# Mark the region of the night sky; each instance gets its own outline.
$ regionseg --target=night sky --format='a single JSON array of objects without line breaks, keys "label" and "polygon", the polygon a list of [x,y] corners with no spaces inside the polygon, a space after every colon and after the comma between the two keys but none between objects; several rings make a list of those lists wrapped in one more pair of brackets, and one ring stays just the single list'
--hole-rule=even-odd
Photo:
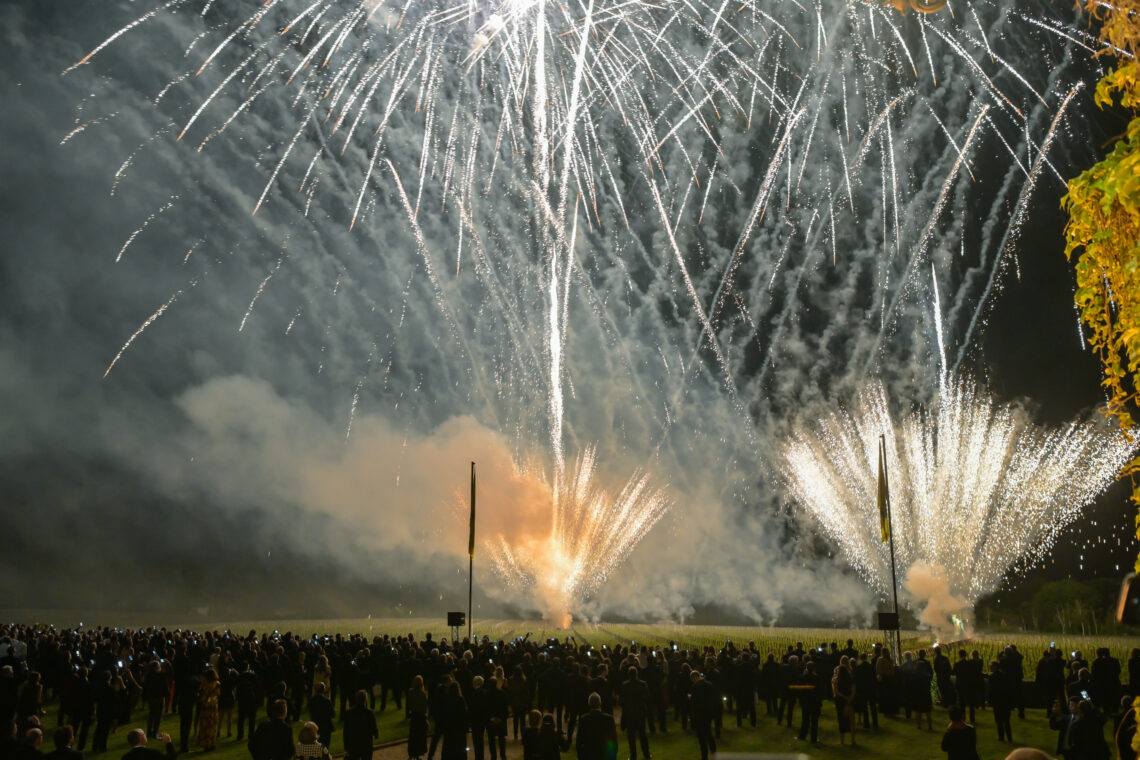
[{"label": "night sky", "polygon": [[[479,459],[488,531],[514,532],[534,508],[516,465],[549,466],[541,282],[523,175],[505,147],[493,186],[473,199],[469,228],[432,173],[417,220],[428,253],[423,257],[389,171],[381,167],[364,195],[362,218],[349,230],[383,97],[377,96],[364,135],[321,169],[320,192],[299,191],[308,159],[329,138],[324,127],[307,126],[279,83],[224,134],[210,134],[241,101],[225,94],[182,142],[177,132],[245,51],[229,51],[202,79],[185,75],[201,61],[221,29],[233,28],[236,1],[157,17],[66,76],[60,74],[113,32],[158,3],[102,0],[0,0],[0,239],[0,502],[5,524],[0,593],[8,608],[72,608],[263,615],[434,614],[455,606],[466,586],[466,462]],[[581,269],[567,313],[567,455],[597,441],[603,476],[617,483],[637,468],[670,485],[673,510],[583,613],[656,619],[696,614],[788,622],[863,622],[875,602],[863,583],[789,510],[774,473],[779,440],[794,420],[819,416],[873,375],[889,383],[901,407],[929,401],[937,371],[927,283],[904,289],[890,330],[870,329],[886,221],[876,176],[856,191],[858,214],[808,246],[810,208],[776,204],[757,225],[734,281],[740,297],[717,319],[737,399],[707,345],[669,249],[628,135],[599,116],[615,175],[598,202],[597,223],[579,232]],[[983,228],[1007,228],[1016,195],[1002,194],[1012,161],[993,136],[978,139],[973,182],[956,182],[928,254],[939,266],[951,353],[999,399],[1023,406],[1043,426],[1096,417],[1102,400],[1097,360],[1079,342],[1071,268],[1062,255],[1061,183],[1044,171],[990,298],[977,289],[999,247]],[[776,127],[729,116],[715,126],[725,154],[699,226],[683,182],[667,183],[680,244],[703,299],[711,299],[766,169]],[[915,246],[949,166],[946,141],[923,114],[937,110],[948,131],[966,133],[979,86],[935,37],[933,61],[947,76],[915,85],[932,108],[901,113],[894,124],[903,193],[901,249]],[[1118,484],[1099,497],[1032,578],[1107,577],[1122,574],[1136,551],[1126,490]],[[1015,27],[992,40],[1050,102],[1025,107],[1039,140],[1069,85],[1097,80],[1097,64],[1058,37]],[[1064,177],[1091,163],[1120,122],[1095,112],[1087,88],[1075,100],[1049,156]],[[413,189],[425,117],[404,103],[389,127],[392,168]],[[525,593],[489,587],[477,596],[487,614],[533,614]],[[299,123],[298,159],[287,165],[256,216],[250,213]],[[1070,3],[1039,2],[1026,14],[1072,25]],[[684,177],[678,166],[705,153],[664,152],[660,173]],[[824,193],[825,171],[806,161],[805,195]],[[444,87],[439,128],[445,140],[455,92]],[[842,68],[844,38],[824,64]],[[998,71],[997,85],[1016,92],[1017,82]],[[124,342],[159,311],[118,360]],[[979,330],[966,331],[975,309],[984,316]]]}]

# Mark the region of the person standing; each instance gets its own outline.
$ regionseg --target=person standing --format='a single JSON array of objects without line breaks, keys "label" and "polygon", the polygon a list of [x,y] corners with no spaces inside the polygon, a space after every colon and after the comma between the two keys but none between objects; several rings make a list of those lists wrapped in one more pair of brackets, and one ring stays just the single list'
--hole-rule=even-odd
[{"label": "person standing", "polygon": [[808,661],[803,672],[797,683],[790,687],[797,695],[801,708],[801,724],[798,736],[799,740],[806,740],[810,737],[810,741],[814,744],[818,742],[818,729],[822,708],[822,696],[818,682],[818,675],[813,662]]},{"label": "person standing", "polygon": [[621,725],[627,736],[630,760],[638,760],[637,745],[639,740],[643,756],[648,759],[650,755],[646,726],[649,707],[649,692],[646,683],[640,680],[637,666],[631,666],[628,670],[628,680],[621,686],[619,694],[622,708]]},{"label": "person standing", "polygon": [[477,675],[472,678],[471,689],[466,700],[468,721],[470,728],[473,760],[484,760],[484,738],[486,733],[487,713],[486,694],[483,677]]},{"label": "person standing", "polygon": [[456,681],[450,681],[444,694],[445,708],[440,724],[443,736],[442,741],[441,760],[466,760],[467,750],[467,735],[469,723],[468,709],[459,685]]},{"label": "person standing", "polygon": [[374,740],[379,736],[375,716],[369,706],[367,692],[362,689],[357,691],[353,699],[353,706],[344,713],[343,737],[345,752],[345,760],[371,760]]},{"label": "person standing", "polygon": [[143,680],[143,698],[147,705],[147,719],[146,734],[150,737],[157,738],[160,732],[160,726],[164,705],[165,698],[168,691],[168,686],[157,661],[147,663],[146,674]]},{"label": "person standing", "polygon": [[693,727],[699,744],[701,760],[708,760],[710,753],[714,754],[718,751],[714,733],[714,724],[719,706],[719,695],[713,683],[706,678],[704,674],[693,671],[690,677],[692,682],[691,697],[691,711]]},{"label": "person standing", "polygon": [[259,691],[260,687],[257,676],[249,662],[247,662],[245,668],[238,677],[235,689],[238,722],[237,735],[238,742],[242,740],[245,734],[245,730],[247,723],[251,737],[256,723],[256,717],[260,698]]},{"label": "person standing", "polygon": [[874,668],[865,652],[858,655],[857,664],[854,665],[853,673],[855,682],[855,694],[854,707],[856,715],[861,717],[863,728],[878,730],[878,707],[875,695],[875,688],[876,684]]},{"label": "person standing", "polygon": [[415,675],[412,680],[411,688],[408,693],[406,702],[409,724],[409,732],[407,752],[410,760],[418,760],[426,754],[428,746],[427,742],[428,722],[427,718],[428,700],[422,675]]},{"label": "person standing", "polygon": [[993,710],[999,741],[1013,741],[1010,717],[1015,704],[1015,699],[1012,680],[1009,674],[1001,669],[998,661],[994,660],[990,664],[991,674],[988,689],[987,700]]},{"label": "person standing", "polygon": [[327,747],[331,746],[332,739],[335,728],[334,719],[334,709],[333,704],[327,693],[328,689],[327,682],[317,682],[314,686],[314,692],[309,700],[310,719],[317,727],[319,737],[322,743]]},{"label": "person standing", "polygon": [[516,665],[509,683],[509,693],[511,709],[514,739],[519,740],[521,730],[525,727],[530,707],[530,688],[522,665]]},{"label": "person standing", "polygon": [[203,676],[198,697],[198,735],[197,742],[206,752],[211,751],[215,748],[219,725],[219,703],[221,691],[221,686],[216,671],[211,668],[206,670]]},{"label": "person standing", "polygon": [[[587,702],[589,711],[579,718],[575,745],[577,760],[616,760],[617,730],[613,716],[602,711],[602,698],[596,691],[588,696]],[[531,755],[525,755],[529,759]]]},{"label": "person standing", "polygon": [[949,713],[950,724],[944,733],[941,743],[941,750],[947,753],[947,760],[980,760],[977,750],[977,736],[975,727],[965,721],[964,709],[955,705],[950,708]]},{"label": "person standing", "polygon": [[[507,694],[502,687],[506,679],[500,675],[491,679],[486,686],[487,692],[486,698],[487,706],[487,724],[486,728],[490,760],[506,760],[506,747],[507,725],[509,718],[509,710]],[[571,726],[578,716],[571,716]]]},{"label": "person standing", "polygon": [[118,714],[119,700],[111,682],[111,671],[100,671],[99,683],[94,691],[95,703],[95,727],[92,745],[92,753],[106,752],[108,740]]},{"label": "person standing", "polygon": [[253,760],[291,760],[295,748],[293,738],[292,729],[286,721],[289,706],[285,700],[280,699],[272,702],[268,707],[268,719],[250,733],[249,750]]},{"label": "person standing", "polygon": [[841,745],[845,743],[846,734],[850,733],[852,746],[856,746],[854,711],[854,703],[856,691],[854,679],[845,657],[835,669],[831,684],[832,693],[834,698],[837,713],[838,727]]}]

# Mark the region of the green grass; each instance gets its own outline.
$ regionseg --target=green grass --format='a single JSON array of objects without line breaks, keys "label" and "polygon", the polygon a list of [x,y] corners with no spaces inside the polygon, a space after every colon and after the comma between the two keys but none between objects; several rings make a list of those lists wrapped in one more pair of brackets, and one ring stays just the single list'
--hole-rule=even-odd
[{"label": "green grass", "polygon": [[[754,640],[761,651],[779,651],[800,640],[807,646],[852,638],[861,650],[882,639],[881,632],[864,630],[771,628],[766,627],[605,624],[576,624],[569,630],[551,629],[536,621],[506,620],[476,620],[473,633],[505,641],[529,632],[536,639],[573,637],[594,646],[677,642],[679,646],[722,646],[727,638],[742,647]],[[820,746],[797,741],[793,730],[775,725],[774,719],[760,715],[757,728],[736,729],[734,716],[727,716],[720,748],[722,752],[801,752],[813,758],[902,758],[922,760],[946,757],[938,747],[946,721],[944,711],[935,711],[934,732],[919,731],[909,721],[882,719],[879,733],[859,733],[859,747],[839,747],[834,707],[826,702],[821,723]],[[278,631],[304,636],[340,633],[369,635],[413,633],[419,639],[429,632],[437,639],[451,635],[445,625],[437,618],[333,619],[329,620],[225,620],[187,625],[195,630]],[[1140,637],[1086,637],[1045,634],[1004,634],[979,635],[962,645],[969,649],[978,649],[987,659],[1008,643],[1014,643],[1026,656],[1026,673],[1029,677],[1038,656],[1052,641],[1065,650],[1081,649],[1090,659],[1096,646],[1108,646],[1123,663],[1132,647],[1140,646]],[[696,738],[671,722],[669,734],[651,736],[651,750],[655,760],[691,760],[698,756]],[[1052,753],[1057,735],[1048,728],[1043,710],[1029,710],[1024,722],[1014,717],[1013,728],[1019,746],[1034,746]],[[978,712],[979,751],[983,760],[1004,758],[1011,745],[998,743],[991,713]],[[406,738],[406,726],[402,714],[389,705],[388,711],[377,714],[381,743]],[[223,724],[221,739],[210,760],[250,760],[244,744],[225,737]],[[119,758],[126,750],[125,737],[128,728],[145,724],[145,714],[138,708],[131,726],[118,728],[112,736],[106,757]],[[904,633],[904,649],[931,645],[931,638],[917,632]],[[399,760],[405,757],[403,746],[377,752],[377,760]],[[178,739],[178,716],[166,716],[161,729]],[[93,614],[84,619],[86,624],[123,625],[127,620],[108,619]],[[331,748],[334,754],[342,751],[339,719]],[[511,758],[521,757],[521,745],[508,739],[508,753]],[[50,705],[45,728],[55,728],[55,708]],[[42,617],[40,621],[68,625],[78,621]],[[162,624],[164,620],[138,621],[131,624]],[[624,740],[618,758],[626,758]],[[192,743],[192,755],[201,752]]]}]

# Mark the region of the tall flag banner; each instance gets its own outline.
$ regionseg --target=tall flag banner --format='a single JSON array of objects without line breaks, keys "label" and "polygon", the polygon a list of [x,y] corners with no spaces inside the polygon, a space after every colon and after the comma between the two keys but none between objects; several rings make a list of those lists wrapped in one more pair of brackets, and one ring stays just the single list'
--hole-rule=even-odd
[{"label": "tall flag banner", "polygon": [[884,544],[890,540],[891,532],[889,509],[889,488],[886,463],[886,454],[885,437],[881,435],[879,449],[878,490],[877,499],[879,511],[881,531],[881,540]]},{"label": "tall flag banner", "polygon": [[471,478],[470,517],[469,542],[469,556],[473,559],[475,551],[475,536],[476,502],[476,478],[475,463],[471,461]]}]

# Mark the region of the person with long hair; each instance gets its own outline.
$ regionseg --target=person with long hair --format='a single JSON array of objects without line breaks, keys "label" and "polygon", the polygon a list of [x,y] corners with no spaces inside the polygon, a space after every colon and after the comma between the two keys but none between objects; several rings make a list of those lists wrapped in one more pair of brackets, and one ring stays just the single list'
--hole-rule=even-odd
[{"label": "person with long hair", "polygon": [[855,687],[854,678],[849,666],[848,660],[845,655],[833,672],[831,687],[837,713],[840,744],[845,744],[846,735],[850,733],[852,746],[856,746],[854,713]]},{"label": "person with long hair", "polygon": [[428,699],[422,676],[417,674],[412,680],[412,684],[407,696],[406,704],[408,712],[409,730],[407,752],[409,760],[418,760],[426,754],[428,747],[428,720],[427,716],[428,706]]},{"label": "person with long hair", "polygon": [[219,725],[219,700],[221,692],[221,686],[216,671],[210,667],[203,675],[200,689],[198,695],[198,734],[197,743],[207,751],[215,749]]},{"label": "person with long hair", "polygon": [[515,665],[514,672],[509,683],[509,695],[513,727],[513,735],[515,740],[520,739],[520,730],[524,728],[529,719],[531,700],[530,688],[522,665]]}]

